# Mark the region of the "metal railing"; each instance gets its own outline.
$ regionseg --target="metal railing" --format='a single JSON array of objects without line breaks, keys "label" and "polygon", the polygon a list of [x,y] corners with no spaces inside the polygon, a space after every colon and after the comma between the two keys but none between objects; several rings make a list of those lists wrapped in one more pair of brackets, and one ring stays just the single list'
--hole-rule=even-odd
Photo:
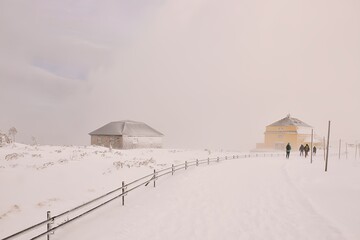
[{"label": "metal railing", "polygon": [[[61,228],[70,223],[121,197],[123,206],[125,202],[125,196],[130,192],[142,186],[146,186],[153,181],[154,188],[156,185],[156,180],[166,175],[170,174],[174,175],[175,172],[183,169],[187,170],[188,167],[197,166],[204,164],[208,165],[213,162],[219,162],[225,160],[255,157],[272,157],[283,156],[283,153],[256,153],[251,154],[246,154],[217,157],[202,159],[201,160],[197,159],[189,162],[187,161],[181,164],[176,165],[172,164],[172,166],[156,171],[154,168],[154,172],[126,184],[122,181],[122,186],[87,202],[71,209],[54,216],[51,216],[50,210],[47,213],[47,219],[22,230],[0,240],[6,240],[15,239],[26,234],[34,233],[29,239],[34,240],[44,236],[49,240],[51,234],[54,234],[54,231]],[[61,219],[65,216],[83,209],[96,202],[100,202],[96,205],[84,210],[71,218]],[[40,233],[36,233],[35,230],[46,225],[46,231]],[[56,220],[64,220],[56,226],[53,226]]]}]

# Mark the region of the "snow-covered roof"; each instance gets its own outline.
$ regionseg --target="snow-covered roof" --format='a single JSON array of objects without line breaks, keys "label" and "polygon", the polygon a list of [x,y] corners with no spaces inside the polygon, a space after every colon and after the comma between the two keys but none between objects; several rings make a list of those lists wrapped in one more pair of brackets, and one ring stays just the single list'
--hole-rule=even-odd
[{"label": "snow-covered roof", "polygon": [[267,126],[296,126],[307,127],[311,127],[311,126],[296,118],[292,118],[289,114],[288,116],[284,118],[269,125]]},{"label": "snow-covered roof", "polygon": [[123,121],[119,121],[111,122],[96,130],[88,134],[93,135],[109,135],[122,136],[147,137],[159,137],[163,136],[163,134],[156,130],[152,128],[146,124],[142,122],[138,122],[129,120],[125,120]]}]

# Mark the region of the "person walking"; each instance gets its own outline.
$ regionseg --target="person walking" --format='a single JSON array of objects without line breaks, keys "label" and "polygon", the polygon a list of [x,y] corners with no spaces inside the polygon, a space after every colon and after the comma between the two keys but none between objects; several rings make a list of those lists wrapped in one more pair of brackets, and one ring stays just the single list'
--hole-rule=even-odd
[{"label": "person walking", "polygon": [[286,158],[289,158],[290,153],[291,149],[291,146],[289,142],[286,146]]},{"label": "person walking", "polygon": [[316,150],[317,150],[315,145],[313,148],[313,155],[316,155]]},{"label": "person walking", "polygon": [[299,149],[300,153],[300,156],[303,156],[304,154],[304,146],[302,143]]},{"label": "person walking", "polygon": [[306,144],[304,148],[305,154],[305,159],[307,157],[310,150],[310,148],[308,144]]}]

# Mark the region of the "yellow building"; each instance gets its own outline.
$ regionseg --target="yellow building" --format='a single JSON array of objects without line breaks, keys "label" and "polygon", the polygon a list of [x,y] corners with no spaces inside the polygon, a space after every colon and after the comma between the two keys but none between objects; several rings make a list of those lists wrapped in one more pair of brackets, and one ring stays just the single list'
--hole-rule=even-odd
[{"label": "yellow building", "polygon": [[[291,143],[290,144],[293,150],[299,149],[300,145],[308,143],[310,146],[311,138],[311,133],[312,127],[300,120],[292,117],[289,114],[288,116],[267,126],[266,125],[266,130],[264,134],[265,135],[264,139],[264,143],[257,143],[257,149],[275,149],[284,150],[287,143]],[[314,138],[314,142],[318,145],[318,138]]]}]

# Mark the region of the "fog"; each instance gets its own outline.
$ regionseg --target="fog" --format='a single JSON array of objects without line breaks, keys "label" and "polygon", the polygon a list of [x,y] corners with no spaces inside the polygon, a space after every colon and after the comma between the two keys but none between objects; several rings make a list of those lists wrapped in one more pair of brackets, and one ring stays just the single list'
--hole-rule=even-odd
[{"label": "fog", "polygon": [[265,127],[289,114],[313,126],[316,133],[321,136],[326,135],[328,120],[332,121],[331,139],[336,143],[340,138],[348,142],[360,141],[360,96],[360,1],[299,0],[290,1],[232,0],[220,1],[210,0],[154,0],[110,1],[90,0],[86,1],[4,0],[0,2],[0,107],[1,111],[0,130],[5,133],[12,126],[18,129],[17,142],[30,143],[32,135],[42,144],[83,145],[91,144],[88,133],[112,121],[128,119],[145,122],[165,135],[165,148],[209,148],[239,150],[248,150],[254,148],[256,143],[263,141]]}]

